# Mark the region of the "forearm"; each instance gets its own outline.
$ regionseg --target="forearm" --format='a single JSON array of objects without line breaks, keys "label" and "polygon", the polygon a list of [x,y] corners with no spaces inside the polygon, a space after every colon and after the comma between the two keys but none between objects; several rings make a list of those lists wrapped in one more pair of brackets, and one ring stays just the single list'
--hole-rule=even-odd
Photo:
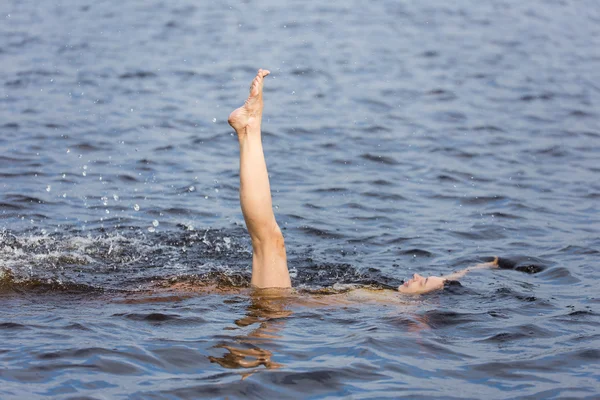
[{"label": "forearm", "polygon": [[253,242],[260,241],[273,232],[277,227],[272,207],[272,203],[269,179],[261,140],[260,130],[256,129],[239,136],[240,150],[240,202],[246,225]]},{"label": "forearm", "polygon": [[442,277],[447,280],[457,280],[465,276],[469,272],[480,269],[484,269],[495,268],[498,266],[498,259],[499,258],[495,257],[494,261],[478,264],[464,269]]}]

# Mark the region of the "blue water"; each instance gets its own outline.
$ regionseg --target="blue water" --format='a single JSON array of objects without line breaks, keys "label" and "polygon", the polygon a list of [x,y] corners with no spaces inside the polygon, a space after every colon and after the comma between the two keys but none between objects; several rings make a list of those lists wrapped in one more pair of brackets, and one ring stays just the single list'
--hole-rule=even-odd
[{"label": "blue water", "polygon": [[[0,398],[597,398],[600,395],[599,270],[595,267],[600,253],[600,7],[593,1],[194,2],[189,0],[84,3],[71,0],[58,3],[6,0],[0,4]],[[267,68],[263,138],[276,214],[285,236],[293,285],[300,290],[293,299],[267,299],[249,291],[251,251],[238,202],[238,146],[226,121],[229,112],[243,102],[256,68]],[[473,273],[461,280],[462,286],[418,298],[399,299],[390,291],[389,302],[352,301],[350,294],[320,295],[323,290],[341,293],[349,287],[393,287],[414,273],[444,274],[498,254],[515,268]],[[217,293],[204,290],[204,287],[218,285]],[[350,296],[347,304],[331,299]]]}]

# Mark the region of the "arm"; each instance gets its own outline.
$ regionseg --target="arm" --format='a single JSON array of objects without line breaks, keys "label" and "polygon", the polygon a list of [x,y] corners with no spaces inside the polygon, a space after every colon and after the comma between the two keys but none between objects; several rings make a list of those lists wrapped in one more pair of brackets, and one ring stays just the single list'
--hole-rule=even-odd
[{"label": "arm", "polygon": [[478,264],[464,269],[450,274],[448,275],[442,276],[443,279],[448,280],[457,280],[465,276],[469,272],[475,270],[481,269],[496,268],[498,267],[498,257],[495,257],[494,261]]}]

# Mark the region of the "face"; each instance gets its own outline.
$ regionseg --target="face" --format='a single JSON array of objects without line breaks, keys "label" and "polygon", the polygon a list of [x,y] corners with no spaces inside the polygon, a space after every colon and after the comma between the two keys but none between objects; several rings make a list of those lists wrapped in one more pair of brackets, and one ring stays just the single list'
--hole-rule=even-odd
[{"label": "face", "polygon": [[417,274],[414,274],[412,279],[408,280],[397,289],[402,293],[409,294],[420,294],[429,292],[440,289],[444,288],[444,279],[436,276],[431,276],[427,278]]}]

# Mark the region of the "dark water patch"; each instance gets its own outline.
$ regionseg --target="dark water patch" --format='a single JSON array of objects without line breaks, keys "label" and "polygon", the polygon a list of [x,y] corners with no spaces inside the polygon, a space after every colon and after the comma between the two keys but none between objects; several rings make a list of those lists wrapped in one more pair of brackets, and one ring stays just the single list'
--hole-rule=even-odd
[{"label": "dark water patch", "polygon": [[517,220],[523,219],[523,217],[517,215],[504,212],[487,212],[482,214],[485,216],[489,216],[489,217],[502,219]]},{"label": "dark water patch", "polygon": [[[598,317],[599,315],[590,310],[578,310],[574,311],[571,311],[565,314],[552,316],[552,320],[561,325],[565,324],[571,326],[577,326],[581,328],[588,327],[592,328],[592,329],[600,327],[600,320]],[[589,337],[586,335],[582,337],[577,341],[582,341],[588,339],[593,342],[593,338]]]},{"label": "dark water patch", "polygon": [[540,94],[530,94],[524,95],[519,98],[520,101],[527,102],[531,102],[536,100],[547,101],[554,99],[555,95],[551,93],[544,93]]},{"label": "dark water patch", "polygon": [[325,188],[315,189],[310,192],[317,193],[334,193],[347,192],[348,190],[347,188],[339,187],[328,187],[330,188]]},{"label": "dark water patch", "polygon": [[377,179],[370,182],[371,184],[379,186],[389,186],[393,184],[392,182],[384,179]]},{"label": "dark water patch", "polygon": [[380,191],[375,192],[371,191],[367,191],[369,192],[364,192],[360,195],[371,198],[376,198],[381,200],[390,201],[401,201],[406,200],[406,198],[398,194],[392,193],[388,193]]},{"label": "dark water patch", "polygon": [[[0,209],[5,210],[22,210],[27,209],[27,207],[23,205],[15,204],[10,203],[0,202]],[[4,176],[2,175],[0,174],[0,176]]]},{"label": "dark water patch", "polygon": [[568,115],[571,117],[580,118],[597,118],[597,114],[595,113],[585,111],[577,109],[573,110],[571,110]]},{"label": "dark water patch", "polygon": [[433,310],[425,312],[421,315],[423,322],[433,329],[442,329],[459,325],[471,324],[478,321],[482,322],[485,318],[481,315],[473,313],[465,313],[442,310]]},{"label": "dark water patch", "polygon": [[422,249],[414,248],[413,249],[401,250],[397,250],[396,253],[402,255],[407,255],[415,257],[435,257],[435,254],[426,250]]},{"label": "dark water patch", "polygon": [[508,199],[501,195],[493,195],[491,196],[466,196],[462,198],[461,203],[467,205],[480,205],[485,204],[485,205],[498,203],[499,202],[504,202]]},{"label": "dark water patch", "polygon": [[513,342],[525,339],[529,339],[536,340],[544,338],[553,337],[554,334],[536,325],[530,324],[511,327],[509,331],[502,332],[481,340],[482,342],[501,343]]},{"label": "dark water patch", "polygon": [[559,250],[560,254],[561,253],[572,255],[592,255],[599,254],[600,252],[600,251],[593,248],[580,246],[576,245],[569,245]]},{"label": "dark water patch", "polygon": [[123,182],[138,182],[138,180],[134,175],[126,174],[119,174],[118,177],[119,180]]},{"label": "dark water patch", "polygon": [[365,153],[360,156],[362,159],[370,161],[387,165],[397,165],[398,163],[396,160],[391,157],[387,156],[378,155],[367,153]]},{"label": "dark water patch", "polygon": [[[9,330],[9,331],[13,331],[17,330],[18,331],[27,330],[31,329],[28,326],[21,324],[13,322],[1,322],[0,325],[0,331]],[[1,291],[1,287],[0,285],[0,289]]]},{"label": "dark water patch", "polygon": [[324,208],[317,205],[310,203],[306,203],[302,205],[307,208],[319,210]]},{"label": "dark water patch", "polygon": [[467,115],[461,112],[457,111],[444,111],[442,112],[436,112],[431,115],[432,119],[438,122],[453,123],[460,123],[468,121]]},{"label": "dark water patch", "polygon": [[568,268],[561,266],[557,266],[553,267],[543,270],[538,270],[536,265],[525,265],[520,268],[525,268],[524,272],[522,269],[516,269],[523,272],[530,273],[534,273],[541,272],[539,276],[550,282],[557,284],[573,284],[581,282],[578,278],[572,275]]},{"label": "dark water patch", "polygon": [[433,148],[431,151],[434,153],[442,153],[449,156],[454,157],[460,158],[469,159],[479,156],[479,154],[472,153],[456,147],[439,147],[437,148]]},{"label": "dark water patch", "polygon": [[[425,93],[425,95],[431,97],[435,98],[436,101],[446,102],[453,101],[457,99],[457,95],[453,92],[442,89],[434,89]],[[452,114],[448,114],[447,117],[448,117]],[[442,114],[438,114],[438,116],[440,115],[444,115]]]},{"label": "dark water patch", "polygon": [[391,245],[397,244],[401,244],[407,241],[414,239],[413,237],[409,237],[397,236],[399,237],[394,237],[385,241],[386,244]]},{"label": "dark water patch", "polygon": [[501,128],[493,125],[476,125],[478,126],[474,126],[470,129],[473,131],[480,132],[503,132],[505,131]]},{"label": "dark water patch", "polygon": [[336,158],[338,159],[331,160],[332,164],[339,165],[344,165],[342,166],[350,165],[354,165],[354,164],[351,160],[347,159],[342,159]]},{"label": "dark water patch", "polygon": [[599,314],[592,312],[594,311],[586,310],[578,310],[576,311],[571,312],[567,315],[572,316],[596,316]]},{"label": "dark water patch", "polygon": [[121,79],[142,79],[153,78],[157,76],[154,72],[148,71],[136,71],[134,72],[130,72],[119,75],[120,80]]},{"label": "dark water patch", "polygon": [[392,111],[392,106],[385,102],[369,98],[360,97],[353,100],[362,107],[364,107],[373,112],[378,112],[382,113]]},{"label": "dark water patch", "polygon": [[539,156],[547,156],[560,158],[569,156],[569,154],[567,150],[561,146],[551,146],[549,147],[530,151],[530,153]]},{"label": "dark water patch", "polygon": [[11,203],[22,204],[45,204],[46,202],[42,199],[30,196],[19,194],[7,194],[4,196],[6,200],[10,201]]},{"label": "dark water patch", "polygon": [[154,312],[155,313],[136,313],[118,314],[114,314],[113,317],[121,317],[130,320],[144,322],[154,325],[160,325],[165,324],[181,326],[192,325],[196,325],[205,323],[205,320],[199,316],[183,316],[176,314],[170,314]]},{"label": "dark water patch", "polygon": [[9,122],[4,124],[3,124],[1,128],[14,130],[18,130],[20,127],[21,126],[17,123],[13,122]]},{"label": "dark water patch", "polygon": [[390,132],[393,130],[389,128],[384,126],[378,125],[371,125],[365,127],[361,129],[361,132],[364,132],[370,134],[374,134],[382,132]]},{"label": "dark water patch", "polygon": [[433,50],[427,50],[420,54],[421,57],[428,58],[434,58],[439,56],[441,54],[437,51]]},{"label": "dark water patch", "polygon": [[309,235],[321,238],[336,239],[342,238],[346,236],[342,234],[330,231],[313,227],[306,225],[302,226],[300,226],[300,230]]},{"label": "dark water patch", "polygon": [[451,182],[453,183],[460,182],[460,180],[453,177],[449,175],[443,174],[437,176],[437,180],[441,181],[442,182]]}]

